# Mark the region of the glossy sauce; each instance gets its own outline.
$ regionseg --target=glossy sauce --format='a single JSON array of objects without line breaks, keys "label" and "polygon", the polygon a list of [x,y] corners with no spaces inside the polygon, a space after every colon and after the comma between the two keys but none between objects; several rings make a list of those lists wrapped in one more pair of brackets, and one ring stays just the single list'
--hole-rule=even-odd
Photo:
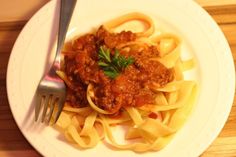
[{"label": "glossy sauce", "polygon": [[[150,58],[157,57],[159,56],[159,52],[155,46],[139,45],[134,45],[126,47],[120,47],[120,45],[135,41],[137,37],[136,34],[129,31],[123,31],[119,33],[110,33],[101,26],[95,34],[86,34],[73,41],[71,51],[76,52],[72,55],[65,55],[65,72],[73,86],[72,88],[68,88],[67,97],[67,101],[75,107],[80,107],[89,106],[86,97],[86,92],[88,84],[93,84],[95,93],[94,103],[99,107],[113,113],[117,113],[125,106],[141,106],[147,104],[153,104],[155,99],[155,93],[150,89],[153,87],[153,83],[158,86],[163,86],[173,80],[173,69],[168,69],[163,65],[156,61],[150,60]],[[135,59],[134,63],[126,68],[114,79],[112,79],[105,75],[103,71],[98,64],[98,51],[101,45],[111,50],[111,54],[114,54],[114,50],[119,50],[120,54],[126,57],[131,56]]]}]

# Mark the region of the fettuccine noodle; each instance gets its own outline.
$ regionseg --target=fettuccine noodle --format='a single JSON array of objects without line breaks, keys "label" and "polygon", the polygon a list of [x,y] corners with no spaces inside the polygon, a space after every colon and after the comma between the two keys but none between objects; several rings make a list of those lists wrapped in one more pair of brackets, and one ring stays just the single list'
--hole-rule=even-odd
[{"label": "fettuccine noodle", "polygon": [[[184,72],[194,68],[194,59],[183,61],[180,56],[181,52],[181,42],[179,38],[174,35],[164,33],[157,36],[153,36],[155,29],[154,23],[149,16],[139,13],[130,13],[107,22],[103,25],[108,31],[113,32],[115,28],[127,22],[138,20],[146,24],[147,28],[141,32],[136,33],[138,38],[134,41],[123,43],[117,47],[120,49],[124,49],[128,47],[137,45],[143,47],[150,45],[155,45],[160,53],[158,57],[149,58],[151,60],[161,62],[167,68],[173,69],[174,79],[163,86],[153,83],[152,89],[155,93],[155,102],[152,104],[146,104],[139,106],[126,106],[122,108],[122,112],[116,119],[111,116],[113,113],[100,107],[94,102],[95,98],[95,91],[93,83],[88,85],[86,95],[89,106],[79,108],[73,107],[73,104],[66,103],[64,108],[56,125],[61,128],[66,138],[71,142],[84,149],[95,147],[101,140],[105,140],[116,149],[123,150],[131,150],[136,152],[157,151],[165,147],[175,134],[184,124],[192,110],[197,94],[197,87],[195,81],[188,80],[184,80]],[[116,141],[115,134],[114,135],[111,129],[119,125],[124,125],[129,127],[125,132],[125,140],[139,139],[139,142],[120,143]],[[69,88],[74,88],[69,79],[63,71],[59,71],[58,74],[66,83]]]}]

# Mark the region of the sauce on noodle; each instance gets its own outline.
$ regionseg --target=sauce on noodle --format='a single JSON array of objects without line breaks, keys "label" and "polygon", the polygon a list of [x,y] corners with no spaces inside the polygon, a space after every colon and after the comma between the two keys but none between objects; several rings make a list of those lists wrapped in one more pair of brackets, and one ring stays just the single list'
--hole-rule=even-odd
[{"label": "sauce on noodle", "polygon": [[[128,43],[133,43],[136,39],[136,34],[129,31],[123,31],[119,33],[109,33],[102,25],[95,34],[86,34],[78,38],[73,41],[70,49],[65,51],[74,52],[72,53],[65,52],[65,72],[72,86],[68,88],[67,97],[66,101],[73,105],[73,107],[82,107],[89,106],[86,96],[86,92],[88,84],[92,84],[94,88],[94,95],[93,101],[98,107],[114,114],[114,115],[119,113],[123,107],[129,106],[138,107],[148,104],[154,104],[155,98],[155,92],[152,91],[152,87],[154,86],[162,87],[174,79],[173,69],[167,69],[164,65],[157,61],[150,60],[150,58],[158,57],[159,53],[158,48],[155,46],[145,44],[141,45],[134,44],[126,45]],[[118,50],[122,56],[128,57],[130,56],[134,58],[134,63],[125,68],[114,80],[105,75],[103,70],[98,66],[98,52],[101,45],[111,51],[111,55],[114,55],[115,50]]]},{"label": "sauce on noodle", "polygon": [[[108,21],[101,26],[93,33],[88,33],[69,42],[65,45],[63,69],[56,73],[66,82],[68,89],[66,102],[57,124],[67,139],[82,148],[92,148],[96,146],[100,140],[104,140],[109,145],[118,150],[131,150],[136,152],[157,151],[165,147],[186,121],[193,107],[197,94],[197,83],[193,80],[184,80],[184,72],[194,68],[194,59],[184,60],[181,57],[181,41],[177,36],[166,33],[155,35],[155,27],[151,18],[144,14],[135,12],[126,14]],[[121,31],[120,33],[114,33],[114,29],[125,23],[134,20],[138,20],[148,25],[142,32]],[[121,143],[117,141],[111,127],[120,126],[126,125],[127,129],[122,130],[125,134],[124,139],[129,141],[129,143]],[[138,138],[138,142],[131,141]]]}]

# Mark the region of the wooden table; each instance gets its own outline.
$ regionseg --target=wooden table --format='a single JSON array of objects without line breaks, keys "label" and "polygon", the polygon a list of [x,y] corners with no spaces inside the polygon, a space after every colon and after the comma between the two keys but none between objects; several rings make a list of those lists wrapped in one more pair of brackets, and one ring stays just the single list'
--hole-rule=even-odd
[{"label": "wooden table", "polygon": [[[25,0],[17,1],[19,0],[12,0],[10,1],[0,1],[0,70],[0,156],[3,157],[24,156],[22,157],[41,156],[27,141],[23,136],[17,126],[12,116],[7,98],[6,87],[6,73],[8,60],[11,52],[12,47],[18,35],[27,21],[30,16],[41,6],[49,0],[42,0],[36,3]],[[235,62],[236,56],[236,0],[197,0],[209,13],[216,21],[226,36],[230,45]],[[220,134],[206,151],[202,155],[202,157],[213,157],[218,156],[223,157],[236,156],[236,103],[235,100],[228,120]],[[3,14],[4,5],[10,5],[6,3],[11,3],[14,1],[15,7],[17,5],[16,10],[5,12]],[[23,4],[27,2],[28,4],[26,8]],[[5,7],[5,11],[7,10]]]}]

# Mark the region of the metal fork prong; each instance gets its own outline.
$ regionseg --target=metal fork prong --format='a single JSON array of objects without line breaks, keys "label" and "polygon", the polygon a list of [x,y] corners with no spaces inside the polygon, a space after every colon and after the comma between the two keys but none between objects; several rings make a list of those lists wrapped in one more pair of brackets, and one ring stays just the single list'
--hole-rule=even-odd
[{"label": "metal fork prong", "polygon": [[64,99],[58,98],[58,102],[57,100],[58,105],[58,109],[53,123],[51,124],[55,124],[57,121],[61,113],[64,106]]},{"label": "metal fork prong", "polygon": [[43,98],[40,94],[37,94],[36,97],[36,101],[35,114],[35,121],[39,120],[38,119],[42,104],[43,100],[42,102]]},{"label": "metal fork prong", "polygon": [[57,99],[53,97],[51,99],[50,110],[48,116],[47,122],[45,122],[49,124],[52,117],[55,106],[56,101]]},{"label": "metal fork prong", "polygon": [[48,107],[50,103],[50,101],[51,95],[49,96],[45,96],[45,100],[43,106],[44,106],[43,109],[42,117],[41,122],[43,123],[45,119],[48,108]]}]

